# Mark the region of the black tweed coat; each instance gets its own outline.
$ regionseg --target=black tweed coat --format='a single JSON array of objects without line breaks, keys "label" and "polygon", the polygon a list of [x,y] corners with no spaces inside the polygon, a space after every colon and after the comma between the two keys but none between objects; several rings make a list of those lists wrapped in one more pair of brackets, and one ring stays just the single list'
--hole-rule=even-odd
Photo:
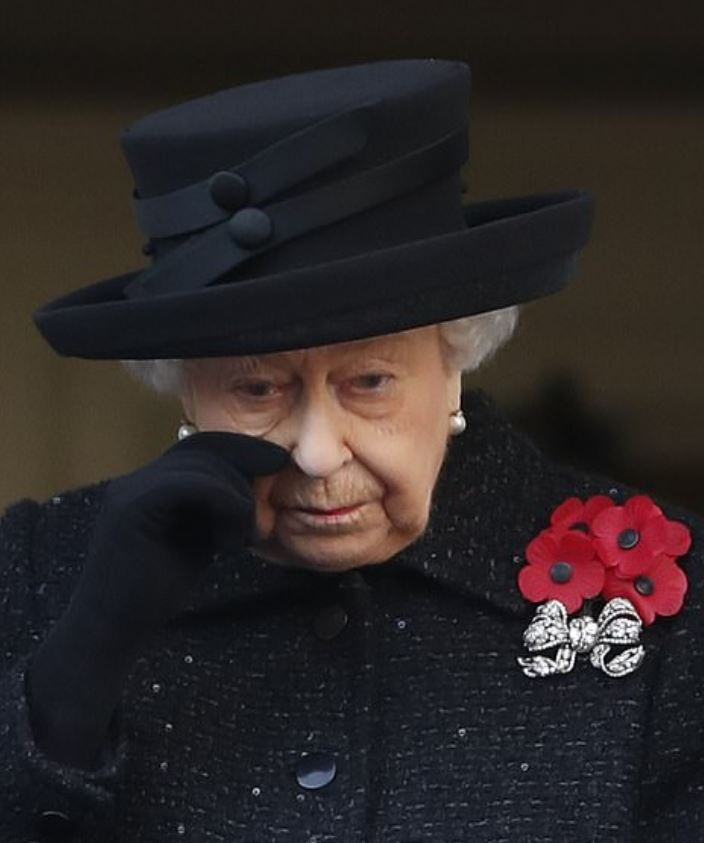
[{"label": "black tweed coat", "polygon": [[332,575],[282,568],[249,555],[216,557],[197,590],[135,663],[101,768],[91,772],[62,767],[37,752],[28,723],[23,681],[26,663],[69,600],[82,564],[105,484],[68,492],[41,504],[27,499],[8,508],[0,532],[0,586],[3,670],[0,688],[0,840],[5,843],[45,840],[222,843],[594,843],[598,841],[653,843],[704,841],[704,628],[703,521],[660,500],[666,515],[690,525],[693,549],[679,561],[690,582],[682,612],[643,629],[646,658],[638,670],[620,679],[609,678],[581,656],[571,673],[543,679],[525,677],[515,659],[526,654],[521,637],[536,608],[523,599],[515,582],[527,542],[548,524],[549,512],[566,497],[606,493],[620,503],[636,490],[550,462],[505,420],[487,395],[476,390],[464,395],[469,431],[455,442],[439,482],[429,529],[419,541],[386,563]]}]

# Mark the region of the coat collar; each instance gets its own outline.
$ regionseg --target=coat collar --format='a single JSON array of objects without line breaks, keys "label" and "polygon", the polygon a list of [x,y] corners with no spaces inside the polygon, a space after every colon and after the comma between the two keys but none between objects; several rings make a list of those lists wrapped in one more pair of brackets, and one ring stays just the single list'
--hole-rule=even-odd
[{"label": "coat collar", "polygon": [[463,406],[468,423],[465,433],[450,443],[450,449],[436,487],[428,527],[422,538],[388,563],[402,569],[415,571],[449,589],[513,615],[527,616],[534,610],[518,590],[517,575],[524,562],[523,551],[530,540],[546,523],[550,510],[541,512],[534,491],[539,483],[545,484],[549,463],[532,442],[516,430],[499,410],[491,397],[482,390],[473,390],[464,394]]},{"label": "coat collar", "polygon": [[[519,593],[516,574],[523,563],[523,552],[530,539],[547,524],[551,508],[557,501],[550,477],[551,465],[527,438],[514,429],[483,389],[466,392],[463,401],[469,427],[463,435],[453,440],[435,490],[428,528],[420,539],[384,564],[402,571],[414,572],[449,589],[513,615],[527,617],[533,608]],[[320,584],[322,577],[340,576],[281,566],[246,553],[236,556],[218,556],[184,606],[186,612],[201,611],[259,596],[264,599],[299,588],[308,589]]]}]

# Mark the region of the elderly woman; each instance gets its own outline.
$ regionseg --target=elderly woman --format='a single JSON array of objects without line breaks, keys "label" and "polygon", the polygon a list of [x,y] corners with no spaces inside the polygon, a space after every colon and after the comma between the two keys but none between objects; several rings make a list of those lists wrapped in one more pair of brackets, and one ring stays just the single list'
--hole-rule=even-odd
[{"label": "elderly woman", "polygon": [[149,243],[151,267],[77,290],[36,312],[38,328],[59,354],[123,360],[147,383],[180,396],[185,417],[173,446],[136,472],[38,502],[23,500],[8,509],[1,526],[4,673],[0,701],[3,769],[2,840],[402,842],[695,841],[704,820],[702,521],[610,480],[553,464],[511,426],[481,390],[461,394],[461,373],[476,368],[512,334],[519,304],[563,287],[589,234],[590,199],[576,191],[462,206],[458,171],[466,157],[468,68],[458,61],[408,60],[318,71],[241,86],[146,117],[123,135],[135,180],[137,217]]}]

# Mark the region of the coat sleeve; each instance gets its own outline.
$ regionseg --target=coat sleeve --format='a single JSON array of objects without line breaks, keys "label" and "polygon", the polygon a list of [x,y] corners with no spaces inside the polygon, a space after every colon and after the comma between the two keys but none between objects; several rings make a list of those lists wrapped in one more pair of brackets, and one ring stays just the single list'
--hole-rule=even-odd
[{"label": "coat sleeve", "polygon": [[[0,521],[0,632],[2,648],[0,680],[0,839],[5,843],[23,843],[30,840],[59,839],[80,843],[97,840],[110,841],[117,789],[124,773],[126,754],[118,715],[111,727],[110,745],[106,746],[98,768],[89,771],[63,766],[42,753],[34,743],[25,693],[25,673],[34,653],[64,605],[67,591],[61,569],[52,571],[51,540],[47,538],[47,522],[55,522],[57,516],[51,513],[51,503],[43,506],[25,499],[10,507]],[[75,538],[76,530],[69,530],[70,537]]]},{"label": "coat sleeve", "polygon": [[649,726],[645,735],[645,746],[640,787],[637,841],[641,843],[670,843],[701,840],[704,826],[704,532],[701,519],[683,519],[690,527],[693,541],[690,553],[678,561],[688,577],[688,588],[681,611],[670,619],[656,618],[653,630],[661,624],[661,635],[658,670],[651,702]]}]

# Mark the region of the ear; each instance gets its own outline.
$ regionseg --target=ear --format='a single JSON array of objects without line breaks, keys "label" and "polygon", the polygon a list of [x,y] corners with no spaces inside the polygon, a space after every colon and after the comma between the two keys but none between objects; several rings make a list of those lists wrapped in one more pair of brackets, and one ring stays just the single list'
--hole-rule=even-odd
[{"label": "ear", "polygon": [[462,371],[456,367],[450,348],[443,336],[440,324],[436,324],[435,327],[437,334],[441,356],[441,363],[443,372],[446,380],[447,392],[447,412],[451,413],[459,409],[461,405],[462,379]]},{"label": "ear", "polygon": [[447,408],[448,414],[453,412],[459,409],[461,405],[462,379],[462,373],[458,370],[453,370],[447,373]]},{"label": "ear", "polygon": [[184,418],[192,423],[196,423],[195,416],[195,410],[196,404],[194,396],[193,381],[188,365],[184,363],[182,375],[182,387],[179,396]]}]

